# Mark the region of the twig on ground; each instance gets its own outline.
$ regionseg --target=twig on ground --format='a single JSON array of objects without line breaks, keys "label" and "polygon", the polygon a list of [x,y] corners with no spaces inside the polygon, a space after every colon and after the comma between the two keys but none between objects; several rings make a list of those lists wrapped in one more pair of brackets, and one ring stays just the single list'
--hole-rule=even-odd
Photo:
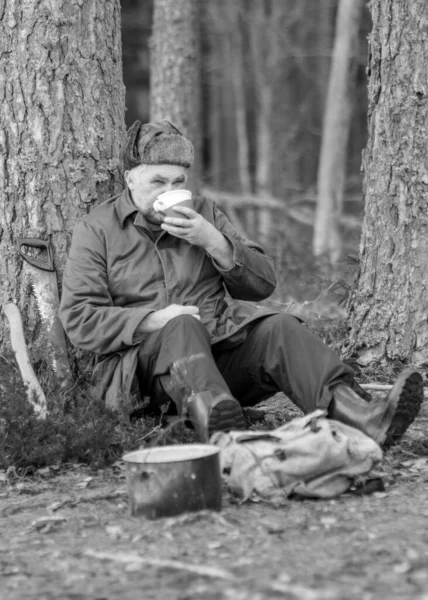
[{"label": "twig on ground", "polygon": [[232,581],[236,581],[236,577],[232,573],[221,568],[202,565],[193,565],[179,561],[153,558],[146,558],[137,554],[125,553],[114,553],[99,552],[89,549],[84,551],[84,555],[93,558],[126,564],[141,565],[146,565],[163,568],[167,568],[189,572],[196,575]]},{"label": "twig on ground", "polygon": [[55,516],[44,516],[32,522],[29,528],[30,531],[40,531],[43,533],[49,533],[55,525],[61,524],[67,520],[65,517]]},{"label": "twig on ground", "polygon": [[269,590],[285,594],[297,600],[333,600],[339,597],[336,590],[313,590],[302,585],[296,584],[278,582],[274,582],[267,586]]},{"label": "twig on ground", "polygon": [[98,493],[85,496],[69,497],[48,506],[47,507],[45,502],[41,502],[27,501],[13,506],[7,506],[0,511],[0,517],[5,517],[27,510],[33,510],[37,508],[47,508],[47,511],[54,512],[67,506],[73,507],[80,503],[93,502],[100,500],[112,500],[122,498],[126,498],[128,494],[126,490],[115,490],[115,491],[104,493]]},{"label": "twig on ground", "polygon": [[58,502],[51,504],[48,508],[52,513],[66,506],[75,506],[80,503],[91,502],[102,500],[112,500],[127,497],[127,490],[119,490],[106,493],[98,493],[87,496],[70,497]]},{"label": "twig on ground", "polygon": [[[387,391],[391,390],[393,386],[388,384],[370,383],[362,383],[364,384],[360,384],[362,388],[366,390],[379,391]],[[428,400],[428,389],[424,387],[424,398]]]}]

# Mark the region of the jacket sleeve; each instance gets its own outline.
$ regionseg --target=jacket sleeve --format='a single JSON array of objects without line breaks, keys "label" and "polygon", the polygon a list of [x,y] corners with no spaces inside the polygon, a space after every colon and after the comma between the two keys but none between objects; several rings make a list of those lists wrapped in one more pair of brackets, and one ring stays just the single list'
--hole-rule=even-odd
[{"label": "jacket sleeve", "polygon": [[153,310],[140,307],[129,308],[114,306],[108,287],[106,245],[100,233],[95,231],[92,225],[83,221],[76,225],[73,235],[72,242],[63,277],[62,296],[60,306],[60,318],[66,332],[72,343],[83,350],[104,354],[115,352],[135,344],[133,337],[138,324]]},{"label": "jacket sleeve", "polygon": [[249,240],[239,233],[224,214],[214,205],[214,222],[216,227],[226,238],[230,243],[233,249],[233,267],[228,270],[221,269],[212,258],[214,266],[221,273],[228,293],[235,299],[254,301],[265,299],[272,294],[276,286],[276,277],[273,266],[273,262],[259,245]]}]

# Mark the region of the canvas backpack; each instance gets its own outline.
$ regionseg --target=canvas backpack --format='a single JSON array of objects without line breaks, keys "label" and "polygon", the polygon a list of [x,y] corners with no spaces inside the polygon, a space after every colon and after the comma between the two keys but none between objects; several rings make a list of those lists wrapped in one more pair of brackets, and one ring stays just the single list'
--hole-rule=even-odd
[{"label": "canvas backpack", "polygon": [[222,473],[227,482],[229,489],[244,501],[249,499],[266,501],[281,505],[293,494],[307,497],[332,498],[348,490],[355,480],[365,476],[382,460],[382,451],[375,441],[357,429],[327,418],[325,411],[317,410],[303,417],[298,418],[272,431],[247,431],[217,432],[211,438],[211,442],[221,448],[220,456]]}]

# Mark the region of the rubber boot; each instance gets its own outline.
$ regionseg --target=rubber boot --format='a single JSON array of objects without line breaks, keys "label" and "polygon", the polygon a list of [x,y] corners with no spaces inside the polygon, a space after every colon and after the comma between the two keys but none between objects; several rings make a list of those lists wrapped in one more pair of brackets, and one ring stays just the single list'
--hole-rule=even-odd
[{"label": "rubber boot", "polygon": [[215,393],[211,391],[193,392],[179,383],[176,378],[166,374],[156,379],[158,401],[162,396],[165,400],[172,400],[176,408],[178,416],[181,420],[189,419],[198,435],[200,441],[206,443],[214,432],[241,429],[246,429],[246,423],[241,405],[230,393],[222,392]]},{"label": "rubber boot", "polygon": [[245,421],[242,409],[238,401],[226,394],[215,395],[208,391],[191,394],[186,400],[183,407],[177,407],[179,411],[179,415],[184,418],[188,415],[201,441],[206,443],[215,431],[225,431],[241,429],[245,429]]},{"label": "rubber boot", "polygon": [[398,377],[393,387],[383,400],[368,402],[359,395],[347,384],[339,384],[333,390],[333,399],[329,407],[328,413],[329,417],[354,427],[360,430],[373,439],[385,450],[399,442],[419,412],[423,398],[423,380],[420,373],[411,369],[407,369]]}]

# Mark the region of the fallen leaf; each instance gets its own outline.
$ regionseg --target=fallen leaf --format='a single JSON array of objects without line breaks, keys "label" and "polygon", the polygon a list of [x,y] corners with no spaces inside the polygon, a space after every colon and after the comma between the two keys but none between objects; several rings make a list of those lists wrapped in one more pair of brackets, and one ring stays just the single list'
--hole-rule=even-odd
[{"label": "fallen leaf", "polygon": [[67,520],[65,517],[53,516],[45,516],[47,517],[42,517],[32,522],[29,528],[31,532],[32,531],[40,531],[44,533],[51,531],[53,527]]},{"label": "fallen leaf", "polygon": [[419,552],[412,548],[408,548],[406,553],[407,555],[408,560],[414,563],[415,562],[419,560],[420,558]]},{"label": "fallen leaf", "polygon": [[115,468],[122,470],[125,470],[126,468],[125,464],[121,461],[115,461],[112,466]]},{"label": "fallen leaf", "polygon": [[395,565],[393,569],[395,573],[399,574],[403,574],[407,573],[411,570],[411,566],[409,562],[407,561],[405,561],[405,562]]},{"label": "fallen leaf", "polygon": [[64,503],[63,501],[57,501],[48,506],[47,509],[50,512],[54,512],[62,507]]},{"label": "fallen leaf", "polygon": [[285,527],[284,523],[278,520],[272,519],[266,519],[261,522],[261,523],[266,529],[268,533],[273,534],[283,533],[285,531]]},{"label": "fallen leaf", "polygon": [[337,519],[336,517],[328,516],[321,516],[319,520],[320,522],[323,526],[328,528],[337,523]]},{"label": "fallen leaf", "polygon": [[107,525],[105,528],[106,533],[112,538],[114,539],[118,539],[123,536],[123,530],[121,526],[117,525]]},{"label": "fallen leaf", "polygon": [[48,475],[49,475],[51,471],[49,466],[47,467],[41,468],[36,471],[36,473],[43,476]]},{"label": "fallen leaf", "polygon": [[20,573],[20,569],[19,567],[10,565],[11,566],[6,566],[1,569],[0,571],[0,575],[4,576],[8,576],[15,575]]},{"label": "fallen leaf", "polygon": [[287,573],[286,572],[282,572],[278,577],[276,580],[277,583],[284,584],[290,583],[292,579],[290,575]]},{"label": "fallen leaf", "polygon": [[86,477],[81,481],[77,483],[76,483],[75,487],[80,489],[87,488],[89,484],[94,478],[92,477]]},{"label": "fallen leaf", "polygon": [[416,459],[411,459],[401,462],[401,466],[407,467],[412,469],[416,469],[427,468],[428,466],[428,459],[426,458],[414,458]]},{"label": "fallen leaf", "polygon": [[426,586],[426,582],[428,578],[428,572],[426,568],[420,568],[412,571],[409,576],[409,580],[413,583],[420,585],[424,587]]}]

